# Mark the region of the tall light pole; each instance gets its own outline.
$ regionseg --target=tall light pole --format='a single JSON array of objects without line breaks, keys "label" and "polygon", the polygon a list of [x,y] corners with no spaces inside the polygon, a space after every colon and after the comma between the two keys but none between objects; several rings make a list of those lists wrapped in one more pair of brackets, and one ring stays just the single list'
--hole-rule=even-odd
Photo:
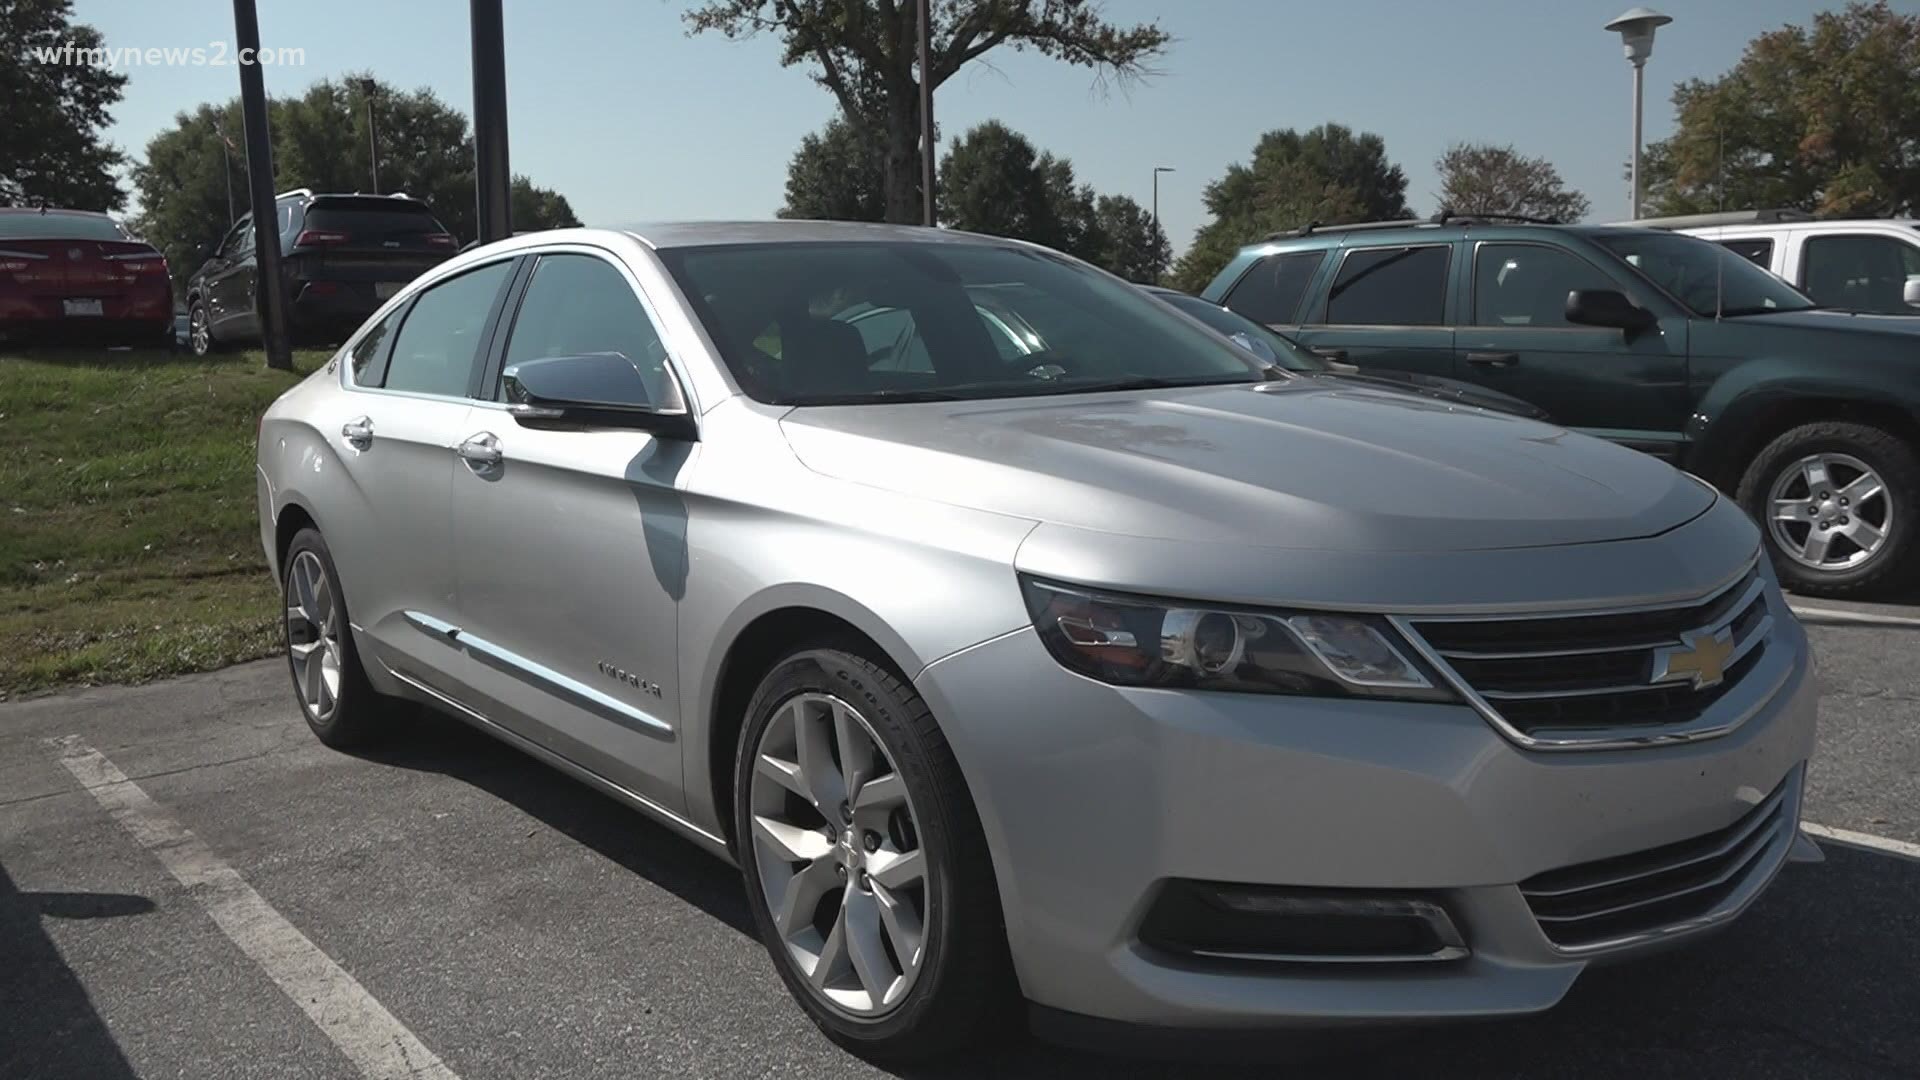
[{"label": "tall light pole", "polygon": [[369,130],[369,145],[372,194],[379,195],[378,168],[378,147],[373,98],[378,85],[376,80],[369,77],[354,80],[362,92]]},{"label": "tall light pole", "polygon": [[1155,166],[1152,171],[1153,175],[1151,220],[1153,227],[1158,228],[1158,190],[1159,176],[1163,173],[1170,173],[1176,171],[1173,167]]},{"label": "tall light pole", "polygon": [[1632,154],[1630,168],[1631,203],[1630,220],[1641,217],[1643,192],[1641,174],[1643,115],[1644,66],[1651,53],[1657,27],[1673,22],[1670,17],[1644,7],[1634,7],[1607,23],[1605,28],[1620,34],[1623,42],[1625,54],[1633,69],[1632,120]]},{"label": "tall light pole", "polygon": [[932,227],[936,224],[935,201],[935,150],[932,111],[932,93],[933,81],[930,63],[930,0],[919,0],[917,5],[921,157],[921,166],[923,190],[923,226]]}]

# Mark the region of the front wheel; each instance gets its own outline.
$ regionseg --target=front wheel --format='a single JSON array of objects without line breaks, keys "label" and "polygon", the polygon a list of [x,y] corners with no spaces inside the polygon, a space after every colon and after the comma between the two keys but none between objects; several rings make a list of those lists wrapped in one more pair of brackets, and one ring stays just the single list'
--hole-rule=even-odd
[{"label": "front wheel", "polygon": [[768,673],[751,701],[736,755],[735,816],[738,851],[756,924],[782,979],[812,1020],[833,1040],[865,1056],[898,1060],[930,1057],[959,1048],[1001,1018],[1012,996],[998,897],[982,831],[951,751],[924,702],[886,667],[858,652],[821,647],[795,653]]},{"label": "front wheel", "polygon": [[1920,510],[1920,458],[1911,445],[1892,433],[1866,424],[1834,421],[1802,425],[1781,435],[1765,447],[1749,467],[1738,488],[1738,500],[1763,527],[1772,559],[1785,586],[1808,595],[1842,596],[1883,592],[1912,581],[1920,571],[1915,549],[1920,540],[1913,514]]},{"label": "front wheel", "polygon": [[217,350],[217,344],[212,335],[209,312],[203,300],[195,299],[189,310],[189,347],[195,356],[206,356]]},{"label": "front wheel", "polygon": [[288,546],[283,569],[284,632],[291,677],[302,714],[317,737],[328,746],[341,749],[367,743],[384,731],[393,703],[379,695],[368,682],[356,648],[339,575],[326,545],[317,529],[300,529]]}]

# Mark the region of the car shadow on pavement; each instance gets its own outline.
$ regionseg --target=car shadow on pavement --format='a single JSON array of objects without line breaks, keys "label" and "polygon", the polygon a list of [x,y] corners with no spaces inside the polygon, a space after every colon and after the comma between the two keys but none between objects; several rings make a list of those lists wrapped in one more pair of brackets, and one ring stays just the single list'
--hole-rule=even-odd
[{"label": "car shadow on pavement", "polygon": [[20,892],[4,867],[0,865],[0,1077],[82,1077],[112,1080],[136,1076],[80,981],[42,925],[43,918],[102,918],[149,913],[156,907],[149,898],[116,894]]},{"label": "car shadow on pavement", "polygon": [[[959,1060],[892,1070],[913,1080],[951,1078],[1270,1077],[1278,1073],[1350,1077],[1670,1077],[1699,1080],[1769,1077],[1884,1077],[1920,1075],[1920,907],[1920,861],[1823,841],[1825,864],[1791,866],[1753,909],[1725,931],[1659,955],[1586,972],[1559,1007],[1537,1017],[1446,1026],[1377,1028],[1276,1036],[1253,1053],[1224,1055],[1202,1041],[1176,1051],[1116,1057],[1015,1038]],[[688,842],[550,768],[528,768],[524,756],[450,718],[428,713],[415,734],[362,755],[375,762],[445,774],[488,791],[747,936],[754,932],[736,872]]]}]

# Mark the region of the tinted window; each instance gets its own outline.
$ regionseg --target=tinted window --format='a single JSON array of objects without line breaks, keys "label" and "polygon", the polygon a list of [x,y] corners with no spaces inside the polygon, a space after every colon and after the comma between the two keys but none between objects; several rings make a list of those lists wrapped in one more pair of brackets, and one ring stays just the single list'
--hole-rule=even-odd
[{"label": "tinted window", "polygon": [[1313,276],[1324,259],[1324,253],[1318,251],[1269,256],[1259,260],[1235,286],[1225,299],[1225,305],[1237,313],[1262,324],[1296,323],[1300,305]]},{"label": "tinted window", "polygon": [[1445,247],[1397,247],[1351,251],[1346,257],[1330,292],[1326,320],[1328,324],[1410,326],[1443,324],[1449,249]]},{"label": "tinted window", "polygon": [[[912,400],[913,396],[1002,397],[1066,393],[1149,383],[1156,386],[1256,381],[1263,370],[1254,356],[1194,324],[1133,287],[1047,252],[945,240],[934,242],[779,243],[667,249],[660,254],[746,392],[764,402],[804,405]],[[870,308],[898,309],[911,315],[917,345],[925,350],[928,371],[877,369],[864,336],[848,319]],[[1017,333],[1028,351],[1012,360],[1006,356],[1006,331]]]},{"label": "tinted window", "polygon": [[1564,250],[1542,246],[1489,243],[1478,247],[1474,288],[1474,323],[1487,326],[1564,327],[1573,325],[1563,317],[1568,293],[1574,290],[1617,290],[1619,285],[1584,260]]},{"label": "tinted window", "polygon": [[1734,316],[1803,309],[1813,305],[1806,297],[1780,279],[1715,244],[1692,237],[1649,230],[1624,230],[1593,233],[1593,238],[1636,271],[1698,314]]},{"label": "tinted window", "polygon": [[1758,239],[1740,239],[1719,241],[1722,246],[1764,269],[1770,267],[1774,241],[1770,239],[1760,238]]},{"label": "tinted window", "polygon": [[367,379],[369,366],[377,359],[383,344],[387,341],[405,308],[397,308],[369,330],[354,346],[350,354],[351,371],[356,385],[370,385]]},{"label": "tinted window", "polygon": [[59,239],[107,241],[124,241],[131,237],[116,221],[104,216],[51,211],[46,213],[0,212],[0,239]]},{"label": "tinted window", "polygon": [[345,233],[357,241],[446,233],[445,227],[426,211],[401,211],[358,209],[321,203],[308,208],[304,227],[313,230]]},{"label": "tinted window", "polygon": [[511,261],[495,263],[439,283],[424,291],[414,302],[399,329],[383,385],[388,389],[453,396],[465,396],[491,305],[508,276]]},{"label": "tinted window", "polygon": [[252,237],[251,218],[241,220],[228,235],[219,253],[229,258],[239,258],[252,250]]},{"label": "tinted window", "polygon": [[1804,250],[1802,276],[1806,292],[1822,305],[1853,311],[1910,315],[1920,311],[1903,303],[1903,287],[1909,277],[1920,276],[1920,251],[1910,244],[1890,237],[1870,235],[1809,236]]},{"label": "tinted window", "polygon": [[659,335],[627,279],[605,260],[584,254],[542,255],[514,321],[505,358],[505,366],[539,358],[616,352],[634,364],[645,379],[650,401],[666,401],[666,351]]}]

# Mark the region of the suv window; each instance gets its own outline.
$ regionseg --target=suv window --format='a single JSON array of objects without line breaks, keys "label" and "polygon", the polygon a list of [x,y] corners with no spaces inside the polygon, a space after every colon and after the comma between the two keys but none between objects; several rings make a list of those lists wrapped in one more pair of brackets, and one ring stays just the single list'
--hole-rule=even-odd
[{"label": "suv window", "polygon": [[1398,247],[1353,250],[1347,254],[1330,292],[1325,320],[1326,324],[1410,326],[1444,324],[1445,294],[1450,248],[1446,246]]},{"label": "suv window", "polygon": [[1477,249],[1473,297],[1474,324],[1485,326],[1530,327],[1571,327],[1564,314],[1568,293],[1574,290],[1618,289],[1618,285],[1596,268],[1570,252],[1544,245],[1487,243]]},{"label": "suv window", "polygon": [[1301,302],[1314,275],[1324,260],[1324,252],[1315,251],[1272,255],[1261,259],[1246,273],[1225,298],[1225,306],[1242,316],[1264,324],[1296,323]]},{"label": "suv window", "polygon": [[[644,378],[650,402],[666,400],[666,350],[659,334],[627,279],[608,262],[591,255],[563,253],[541,256],[514,321],[503,366],[548,357],[617,352],[635,365]],[[490,391],[498,399],[498,385]]]},{"label": "suv window", "polygon": [[230,259],[241,257],[246,251],[251,249],[251,218],[244,218],[234,225],[220,246],[219,255]]},{"label": "suv window", "polygon": [[398,332],[383,384],[386,389],[450,396],[465,396],[491,306],[510,273],[511,260],[491,264],[439,283],[423,291],[410,308]]},{"label": "suv window", "polygon": [[1887,314],[1915,314],[1917,310],[1904,304],[1903,288],[1909,276],[1920,276],[1920,249],[1892,237],[1861,234],[1809,236],[1803,256],[1803,288],[1819,304],[1842,309]]},{"label": "suv window", "polygon": [[1764,269],[1771,267],[1771,259],[1774,245],[1772,239],[1762,238],[1732,239],[1719,242],[1722,246]]}]

